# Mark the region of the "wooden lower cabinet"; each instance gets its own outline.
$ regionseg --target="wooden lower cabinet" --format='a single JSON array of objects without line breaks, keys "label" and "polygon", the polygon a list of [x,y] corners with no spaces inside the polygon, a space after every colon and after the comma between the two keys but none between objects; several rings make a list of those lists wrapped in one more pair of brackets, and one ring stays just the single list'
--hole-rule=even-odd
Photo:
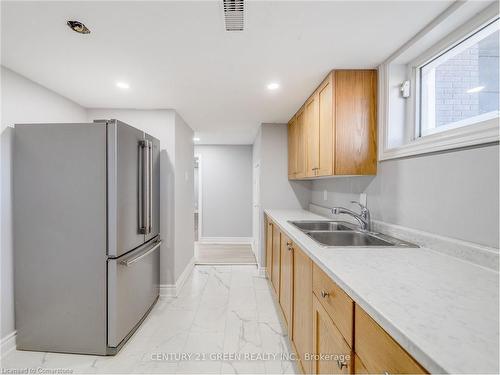
[{"label": "wooden lower cabinet", "polygon": [[369,374],[368,370],[366,368],[356,353],[354,356],[354,374]]},{"label": "wooden lower cabinet", "polygon": [[353,330],[354,308],[354,303],[352,299],[324,272],[315,264],[313,266],[313,292],[331,317],[348,344],[352,347],[353,345]]},{"label": "wooden lower cabinet", "polygon": [[281,307],[287,324],[288,330],[290,337],[293,328],[292,321],[293,288],[293,243],[283,232],[281,235],[281,247],[280,270],[280,285],[279,302]]},{"label": "wooden lower cabinet", "polygon": [[361,308],[356,305],[355,310],[355,343],[356,353],[363,365],[363,370],[368,373],[409,374],[423,374],[427,373],[416,361]]},{"label": "wooden lower cabinet", "polygon": [[428,373],[410,355],[361,308],[284,233],[267,215],[265,219],[266,241],[266,262],[267,272],[283,314],[294,349],[299,360],[298,364],[303,373],[330,374],[423,374]]},{"label": "wooden lower cabinet", "polygon": [[273,225],[272,221],[268,218],[266,216],[265,222],[266,244],[266,271],[268,279],[271,280],[272,266],[272,257],[273,235]]},{"label": "wooden lower cabinet", "polygon": [[313,347],[312,354],[314,358],[312,362],[312,372],[318,374],[352,374],[353,352],[338,329],[333,322],[328,313],[315,296],[313,296]]},{"label": "wooden lower cabinet", "polygon": [[312,261],[300,248],[294,245],[293,278],[293,321],[292,340],[295,346],[301,368],[304,373],[312,373],[312,362],[305,357],[312,352],[312,266]]},{"label": "wooden lower cabinet", "polygon": [[273,224],[272,235],[272,262],[271,279],[274,290],[279,297],[280,285],[280,271],[281,235],[278,226]]}]

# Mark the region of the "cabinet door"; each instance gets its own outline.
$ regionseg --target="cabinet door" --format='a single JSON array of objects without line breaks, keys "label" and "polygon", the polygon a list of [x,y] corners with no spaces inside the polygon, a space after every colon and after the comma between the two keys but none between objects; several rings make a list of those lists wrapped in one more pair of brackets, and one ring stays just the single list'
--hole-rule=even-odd
[{"label": "cabinet door", "polygon": [[273,234],[273,224],[270,220],[270,219],[266,217],[265,223],[266,243],[266,270],[267,276],[269,280],[271,279],[272,263],[272,256]]},{"label": "cabinet door", "polygon": [[281,235],[279,230],[277,226],[273,224],[272,229],[273,232],[272,237],[272,262],[271,279],[273,287],[277,295],[279,296],[280,287],[280,256],[281,248],[280,250],[281,242]]},{"label": "cabinet door", "polygon": [[319,168],[320,146],[320,137],[318,115],[318,96],[316,92],[305,104],[305,124],[307,143],[307,169],[306,174],[309,178],[317,175]]},{"label": "cabinet door", "polygon": [[320,374],[348,374],[352,373],[352,358],[353,354],[351,349],[344,339],[342,335],[333,322],[326,311],[314,295],[313,297],[313,353],[314,357],[313,364],[313,373]]},{"label": "cabinet door", "polygon": [[313,294],[312,289],[312,261],[301,249],[294,245],[293,274],[293,320],[292,339],[295,345],[300,361],[302,368],[305,373],[312,373],[311,362],[304,360],[306,353],[312,353],[312,298]]},{"label": "cabinet door", "polygon": [[333,78],[333,74],[331,73],[319,88],[317,93],[318,111],[318,145],[319,153],[317,176],[327,176],[333,174],[333,129],[333,108],[334,110],[333,95],[334,85]]},{"label": "cabinet door", "polygon": [[295,115],[290,121],[288,125],[288,175],[289,179],[293,179],[296,177],[297,161],[297,157],[296,148],[297,144],[296,133],[296,120]]},{"label": "cabinet door", "polygon": [[306,150],[305,117],[305,111],[303,107],[296,115],[296,130],[295,134],[296,140],[296,178],[302,178],[306,177]]},{"label": "cabinet door", "polygon": [[359,357],[358,357],[356,353],[354,356],[354,374],[369,374],[368,370],[366,368]]},{"label": "cabinet door", "polygon": [[356,354],[362,362],[363,368],[359,371],[364,371],[381,374],[387,373],[392,374],[422,374],[427,373],[417,362],[360,307],[356,304],[355,309],[355,340]]},{"label": "cabinet door", "polygon": [[291,337],[292,327],[292,313],[293,291],[292,285],[293,279],[293,242],[282,232],[281,245],[280,276],[280,287],[279,302],[286,320],[288,329]]},{"label": "cabinet door", "polygon": [[335,79],[335,171],[335,175],[366,175],[375,174],[377,165],[376,144],[376,106],[377,74],[375,70],[352,70],[348,71],[335,71]]}]

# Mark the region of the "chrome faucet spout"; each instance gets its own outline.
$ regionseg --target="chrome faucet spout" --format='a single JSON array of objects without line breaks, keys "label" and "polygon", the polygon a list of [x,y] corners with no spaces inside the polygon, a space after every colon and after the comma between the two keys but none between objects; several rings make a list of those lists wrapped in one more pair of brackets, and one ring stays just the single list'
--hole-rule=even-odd
[{"label": "chrome faucet spout", "polygon": [[359,205],[362,213],[358,214],[346,208],[340,207],[333,207],[331,210],[332,214],[337,215],[341,214],[345,214],[350,216],[354,218],[359,223],[362,230],[371,231],[371,226],[370,213],[367,207],[359,203],[360,202],[351,201],[351,203]]}]

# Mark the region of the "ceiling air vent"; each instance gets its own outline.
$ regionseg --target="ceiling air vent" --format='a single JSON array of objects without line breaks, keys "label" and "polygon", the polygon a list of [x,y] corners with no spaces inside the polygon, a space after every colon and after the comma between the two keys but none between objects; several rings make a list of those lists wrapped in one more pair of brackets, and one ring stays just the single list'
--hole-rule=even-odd
[{"label": "ceiling air vent", "polygon": [[244,27],[244,0],[223,0],[224,10],[225,25],[226,31],[243,31]]}]

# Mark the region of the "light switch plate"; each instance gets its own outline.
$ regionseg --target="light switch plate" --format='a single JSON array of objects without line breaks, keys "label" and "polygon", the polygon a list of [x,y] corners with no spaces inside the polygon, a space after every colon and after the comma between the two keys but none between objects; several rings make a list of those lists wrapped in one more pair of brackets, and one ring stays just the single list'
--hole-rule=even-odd
[{"label": "light switch plate", "polygon": [[328,193],[327,195],[327,190],[324,190],[323,195],[323,200],[326,201],[327,201],[327,197]]}]

